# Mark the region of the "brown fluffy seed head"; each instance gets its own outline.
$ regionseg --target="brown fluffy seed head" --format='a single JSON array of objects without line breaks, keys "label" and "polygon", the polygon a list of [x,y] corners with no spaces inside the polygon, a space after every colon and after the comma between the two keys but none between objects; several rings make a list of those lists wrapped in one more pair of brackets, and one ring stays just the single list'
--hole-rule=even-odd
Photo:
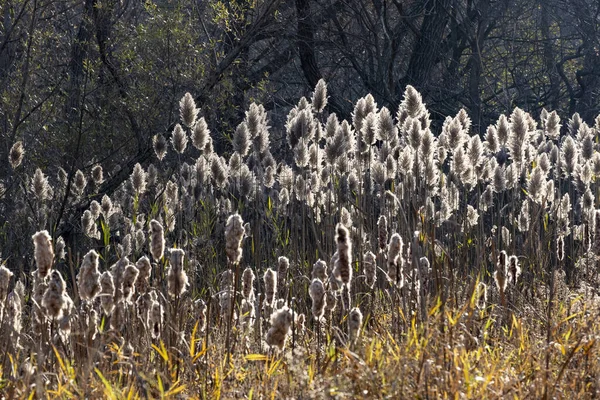
[{"label": "brown fluffy seed head", "polygon": [[179,103],[180,107],[180,115],[182,123],[186,126],[191,128],[196,122],[197,115],[199,111],[196,107],[195,102],[191,94],[188,91],[182,98]]},{"label": "brown fluffy seed head", "polygon": [[312,313],[314,317],[318,322],[323,316],[326,304],[325,299],[326,292],[323,283],[319,278],[314,278],[309,287],[309,295],[312,301]]},{"label": "brown fluffy seed head", "polygon": [[378,241],[379,247],[382,251],[386,248],[387,244],[388,233],[387,226],[387,221],[386,216],[382,215],[379,217],[378,224]]},{"label": "brown fluffy seed head", "polygon": [[126,302],[131,302],[133,296],[135,292],[135,283],[139,274],[139,271],[134,264],[130,264],[125,267],[123,274],[123,295]]},{"label": "brown fluffy seed head", "polygon": [[101,288],[100,297],[103,309],[105,314],[109,315],[113,312],[115,305],[114,303],[115,287],[112,274],[108,270],[102,273],[100,280]]},{"label": "brown fluffy seed head", "polygon": [[159,160],[162,161],[166,154],[167,150],[167,144],[166,140],[164,136],[160,134],[158,134],[153,137],[152,143],[153,141],[153,148],[156,155]]},{"label": "brown fluffy seed head", "polygon": [[198,329],[200,332],[204,332],[206,328],[206,316],[207,308],[206,304],[203,299],[198,299],[195,303],[198,312],[197,317],[198,315]]},{"label": "brown fluffy seed head", "polygon": [[23,157],[25,152],[24,151],[23,145],[21,141],[16,141],[13,145],[10,150],[9,156],[9,160],[12,168],[15,169],[22,163]]},{"label": "brown fluffy seed head", "polygon": [[161,260],[164,254],[165,244],[164,233],[163,226],[156,220],[151,220],[150,225],[150,236],[151,240],[150,247],[150,251],[153,258],[157,262]]},{"label": "brown fluffy seed head", "polygon": [[352,246],[347,228],[342,224],[338,224],[336,228],[337,236],[336,240],[337,242],[338,259],[335,264],[334,271],[334,275],[339,278],[349,289],[352,278],[352,269],[351,265],[352,261],[351,250]]},{"label": "brown fluffy seed head", "polygon": [[376,275],[376,270],[377,266],[376,263],[376,258],[375,254],[369,251],[363,255],[363,259],[364,273],[366,278],[366,282],[369,287],[373,288],[375,284],[377,276]]},{"label": "brown fluffy seed head", "polygon": [[143,169],[140,163],[136,163],[130,179],[134,192],[139,195],[143,194],[146,190],[146,173]]},{"label": "brown fluffy seed head", "polygon": [[360,335],[362,324],[363,317],[362,313],[358,307],[353,307],[348,316],[348,324],[350,340],[353,341],[357,340]]},{"label": "brown fluffy seed head", "polygon": [[312,271],[311,278],[313,279],[317,278],[321,280],[323,283],[327,278],[327,266],[325,262],[325,261],[318,259],[313,266]]},{"label": "brown fluffy seed head", "polygon": [[275,347],[275,346],[281,351],[285,345],[286,340],[290,330],[291,325],[293,321],[293,315],[290,309],[286,305],[280,309],[274,312],[271,317],[271,327],[268,331],[266,337],[266,341],[268,345]]},{"label": "brown fluffy seed head", "polygon": [[254,273],[251,268],[247,267],[243,272],[242,277],[242,292],[245,299],[250,302],[254,300],[254,291],[253,284],[255,277]]},{"label": "brown fluffy seed head", "polygon": [[159,339],[162,330],[163,318],[163,311],[162,306],[159,301],[154,300],[150,306],[150,310],[148,314],[148,318],[147,325],[150,328],[152,337],[154,339]]},{"label": "brown fluffy seed head", "polygon": [[278,259],[278,275],[277,273],[278,279],[277,286],[281,292],[286,286],[287,274],[289,267],[289,260],[287,257],[281,256]]},{"label": "brown fluffy seed head", "polygon": [[494,273],[494,279],[498,289],[500,292],[504,292],[506,290],[507,282],[506,276],[507,274],[507,255],[504,250],[498,255],[498,260],[496,266],[496,270]]},{"label": "brown fluffy seed head", "polygon": [[241,244],[245,231],[243,221],[240,215],[236,213],[230,216],[227,221],[225,230],[226,250],[227,257],[230,264],[237,264],[241,260],[242,252]]},{"label": "brown fluffy seed head", "polygon": [[170,249],[170,267],[167,275],[169,294],[173,297],[180,296],[186,291],[189,284],[187,274],[183,268],[185,252],[181,249]]},{"label": "brown fluffy seed head", "polygon": [[43,279],[50,274],[54,258],[54,253],[50,234],[45,230],[38,232],[32,236],[35,248],[34,255],[37,267],[37,271],[39,278]]},{"label": "brown fluffy seed head", "polygon": [[265,301],[268,306],[273,307],[275,300],[275,295],[277,288],[277,272],[276,272],[270,268],[264,273],[265,295]]},{"label": "brown fluffy seed head", "polygon": [[45,308],[47,317],[55,319],[60,319],[63,314],[63,310],[67,302],[65,298],[66,292],[66,285],[61,273],[54,269],[50,275],[50,280],[42,300],[42,306]]},{"label": "brown fluffy seed head", "polygon": [[136,261],[136,266],[139,272],[135,285],[136,287],[136,292],[141,295],[147,292],[149,285],[149,279],[151,274],[152,266],[150,261],[148,257],[144,256]]},{"label": "brown fluffy seed head", "polygon": [[104,181],[103,173],[103,169],[101,165],[97,165],[92,168],[92,179],[95,185],[97,186],[101,185]]},{"label": "brown fluffy seed head", "polygon": [[509,257],[508,262],[508,277],[509,283],[516,285],[519,277],[520,277],[521,273],[521,266],[520,268],[518,257],[514,255],[513,255]]},{"label": "brown fluffy seed head", "polygon": [[171,141],[174,149],[177,153],[182,154],[185,150],[187,146],[188,139],[186,134],[181,125],[177,124],[174,129]]},{"label": "brown fluffy seed head", "polygon": [[401,255],[403,247],[403,243],[402,239],[400,235],[395,232],[390,239],[390,242],[388,248],[388,262],[387,260],[388,269],[387,273],[390,280],[393,284],[397,284],[402,286],[403,282],[402,264],[402,260]]},{"label": "brown fluffy seed head", "polygon": [[84,257],[77,279],[80,298],[83,300],[92,301],[101,290],[100,281],[100,275],[98,262],[99,256],[94,250],[90,250]]}]

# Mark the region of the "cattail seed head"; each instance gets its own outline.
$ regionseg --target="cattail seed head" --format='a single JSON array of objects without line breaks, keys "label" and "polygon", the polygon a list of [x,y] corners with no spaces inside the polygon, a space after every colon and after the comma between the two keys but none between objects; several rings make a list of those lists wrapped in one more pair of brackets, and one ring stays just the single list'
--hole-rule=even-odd
[{"label": "cattail seed head", "polygon": [[388,259],[387,263],[388,267],[387,275],[392,284],[398,285],[399,287],[403,287],[404,279],[402,270],[402,266],[403,260],[401,256],[403,247],[403,243],[402,239],[400,235],[395,232],[390,239],[388,247]]},{"label": "cattail seed head", "polygon": [[136,163],[130,179],[134,192],[139,195],[143,194],[146,190],[146,174],[142,167],[140,163]]},{"label": "cattail seed head", "polygon": [[98,254],[94,250],[90,250],[85,256],[81,265],[77,279],[79,295],[82,300],[92,301],[101,290],[100,281],[100,275],[98,262],[99,258]]},{"label": "cattail seed head", "polygon": [[380,215],[380,216],[378,220],[378,240],[379,248],[380,250],[384,250],[386,248],[387,244],[388,236],[387,223],[387,219],[384,215]]},{"label": "cattail seed head", "polygon": [[38,278],[43,279],[48,276],[52,267],[54,258],[54,251],[53,251],[51,238],[49,234],[45,229],[36,233],[32,237],[34,244],[34,256],[37,268]]},{"label": "cattail seed head", "polygon": [[189,284],[187,274],[183,268],[185,252],[181,249],[170,249],[170,267],[167,276],[169,293],[172,297],[181,296],[186,291]]},{"label": "cattail seed head", "polygon": [[136,261],[136,266],[139,272],[139,274],[136,280],[135,285],[136,292],[141,295],[147,292],[149,288],[149,279],[151,274],[152,268],[151,262],[148,257],[144,256]]},{"label": "cattail seed head", "polygon": [[265,304],[270,307],[273,307],[275,300],[275,294],[277,290],[277,272],[269,268],[268,268],[264,275],[265,293]]},{"label": "cattail seed head", "polygon": [[325,308],[325,296],[326,292],[322,281],[318,278],[314,278],[311,283],[309,287],[309,295],[312,301],[312,313],[315,319],[319,321],[323,316]]},{"label": "cattail seed head", "polygon": [[152,337],[154,339],[159,339],[161,334],[163,322],[163,310],[162,306],[158,300],[154,300],[150,306],[150,310],[148,314],[148,318],[147,325],[150,328]]},{"label": "cattail seed head", "polygon": [[325,262],[325,261],[318,259],[313,266],[311,276],[312,279],[318,278],[319,279],[323,282],[327,279],[327,266]]},{"label": "cattail seed head", "polygon": [[348,229],[342,224],[338,224],[336,228],[337,235],[336,239],[338,252],[338,259],[334,265],[334,275],[339,278],[349,289],[352,278],[352,257],[351,252],[352,244],[349,237]]},{"label": "cattail seed head", "polygon": [[494,279],[498,289],[502,294],[506,290],[507,284],[507,262],[508,256],[504,250],[499,254],[496,266],[496,270],[494,273]]},{"label": "cattail seed head", "polygon": [[271,327],[268,331],[266,337],[266,341],[268,345],[275,347],[275,346],[281,351],[285,345],[286,340],[290,330],[291,325],[293,321],[293,315],[290,309],[286,305],[284,307],[274,312],[271,316]]},{"label": "cattail seed head", "polygon": [[236,213],[236,214],[230,216],[227,221],[225,230],[226,250],[227,257],[230,264],[237,264],[241,260],[242,252],[241,244],[245,231],[243,224],[243,221],[240,215]]},{"label": "cattail seed head", "polygon": [[57,270],[53,270],[50,275],[49,283],[42,300],[42,305],[46,312],[47,318],[59,319],[61,318],[67,301],[65,297],[66,293],[66,284],[61,274]]},{"label": "cattail seed head", "polygon": [[363,317],[362,313],[358,307],[353,307],[348,316],[348,324],[350,341],[355,342],[360,335],[362,324]]},{"label": "cattail seed head", "polygon": [[135,283],[139,274],[139,271],[134,264],[128,264],[125,268],[123,272],[122,283],[122,287],[124,300],[128,303],[130,303],[135,292]]},{"label": "cattail seed head", "polygon": [[112,274],[108,271],[104,271],[100,278],[101,289],[100,296],[102,307],[106,315],[110,315],[113,311],[115,306],[114,301],[115,291],[115,287]]},{"label": "cattail seed head", "polygon": [[508,262],[508,279],[509,283],[516,285],[521,273],[521,267],[520,267],[518,258],[514,255],[513,255],[509,257]]},{"label": "cattail seed head", "polygon": [[152,220],[150,223],[151,230],[150,231],[151,242],[150,245],[150,251],[153,258],[157,262],[161,260],[164,254],[165,244],[164,233],[163,226],[156,220]]},{"label": "cattail seed head", "polygon": [[44,175],[40,168],[37,168],[34,174],[31,185],[31,189],[37,199],[41,201],[51,198],[51,188],[48,182],[48,178]]},{"label": "cattail seed head", "polygon": [[242,292],[243,296],[247,301],[252,302],[254,299],[254,289],[253,284],[255,277],[254,273],[251,268],[248,267],[243,271],[242,276]]}]

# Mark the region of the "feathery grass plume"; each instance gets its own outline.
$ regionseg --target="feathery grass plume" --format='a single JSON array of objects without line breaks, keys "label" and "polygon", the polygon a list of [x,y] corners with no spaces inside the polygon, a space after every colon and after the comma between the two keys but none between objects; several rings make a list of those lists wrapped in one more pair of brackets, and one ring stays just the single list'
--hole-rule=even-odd
[{"label": "feathery grass plume", "polygon": [[271,327],[268,331],[266,337],[266,343],[271,346],[276,347],[282,352],[294,318],[291,310],[286,305],[280,309],[274,312],[271,316]]},{"label": "feathery grass plume", "polygon": [[[8,325],[12,330],[11,335],[13,338],[16,337],[17,341],[15,342],[16,346],[14,347],[18,347],[18,335],[20,334],[22,327],[22,311],[23,299],[16,290],[12,290],[6,297],[6,303],[4,306],[0,300],[0,306],[3,306],[4,309],[0,309],[0,316]],[[5,310],[4,317],[2,312]]]},{"label": "feathery grass plume", "polygon": [[154,260],[157,262],[161,260],[164,254],[165,245],[164,232],[163,227],[158,221],[154,219],[150,221],[150,242],[150,252]]},{"label": "feathery grass plume", "polygon": [[234,151],[238,153],[244,158],[247,154],[251,147],[250,134],[246,123],[242,121],[237,127],[233,137],[232,143]]},{"label": "feathery grass plume", "polygon": [[343,283],[349,290],[352,278],[352,244],[349,237],[348,229],[342,224],[337,224],[336,229],[337,234],[336,237],[338,258],[334,266],[334,275],[343,282]]},{"label": "feathery grass plume", "polygon": [[93,200],[90,204],[90,209],[89,207],[93,219],[96,220],[98,219],[100,215],[102,210],[101,206],[97,201]]},{"label": "feathery grass plume", "polygon": [[287,279],[288,271],[290,263],[288,258],[284,256],[280,256],[278,259],[277,283],[277,287],[280,293],[279,292],[280,297],[285,297],[285,290],[287,287]]},{"label": "feathery grass plume", "polygon": [[575,136],[579,130],[583,122],[579,113],[575,112],[573,115],[569,120],[567,124],[568,132],[570,136]]},{"label": "feathery grass plume", "polygon": [[209,141],[210,135],[210,131],[204,117],[200,117],[196,122],[193,128],[191,137],[193,146],[201,151],[205,151],[207,145]]},{"label": "feathery grass plume", "polygon": [[500,146],[496,128],[493,124],[487,127],[486,135],[486,139],[484,145],[488,152],[495,154],[500,150]]},{"label": "feathery grass plume", "polygon": [[329,313],[333,313],[337,305],[337,301],[338,293],[337,289],[335,289],[331,288],[331,283],[332,281],[330,279],[329,283],[329,287],[326,293],[326,301],[325,299],[326,306],[325,304],[326,309]]},{"label": "feathery grass plume", "polygon": [[506,290],[507,284],[507,261],[508,257],[505,250],[500,252],[496,265],[496,269],[493,275],[498,290],[502,293]]},{"label": "feathery grass plume", "polygon": [[229,263],[232,265],[239,263],[242,256],[242,252],[241,243],[245,233],[245,230],[243,225],[243,221],[240,215],[236,213],[230,216],[227,221],[225,229],[226,253]]},{"label": "feathery grass plume", "polygon": [[176,152],[180,154],[184,153],[187,146],[188,139],[186,134],[180,124],[177,124],[174,129],[172,136],[171,141],[173,148]]},{"label": "feathery grass plume", "polygon": [[104,181],[103,173],[103,169],[101,165],[95,165],[92,169],[92,174],[91,174],[93,183],[96,187],[100,186]]},{"label": "feathery grass plume", "polygon": [[519,261],[516,255],[511,255],[508,260],[508,266],[507,270],[508,274],[508,282],[514,285],[516,285],[519,277],[520,277],[521,273],[521,268],[519,264]]},{"label": "feathery grass plume", "polygon": [[170,266],[167,275],[169,293],[172,297],[181,296],[186,291],[189,284],[187,275],[184,269],[183,269],[185,252],[181,249],[172,248],[169,253],[170,255]]},{"label": "feathery grass plume", "polygon": [[315,87],[313,96],[311,100],[312,106],[315,112],[320,113],[323,111],[327,104],[327,87],[326,83],[323,79],[319,79]]},{"label": "feathery grass plume", "polygon": [[388,269],[387,274],[391,284],[396,285],[400,288],[404,286],[404,278],[402,269],[403,265],[403,260],[401,256],[403,247],[403,241],[400,235],[395,232],[391,237],[389,242],[388,249],[388,256],[387,265]]},{"label": "feathery grass plume", "polygon": [[110,315],[113,311],[115,306],[114,300],[115,292],[115,287],[112,274],[108,270],[102,273],[100,279],[101,291],[99,295],[101,302],[102,307],[106,315]]},{"label": "feathery grass plume", "polygon": [[76,194],[79,195],[83,194],[85,188],[87,184],[87,180],[86,180],[85,176],[81,170],[77,170],[73,181],[73,187]]},{"label": "feathery grass plume", "polygon": [[[58,322],[59,334],[64,343],[67,341],[71,333],[71,320],[73,316],[74,304],[73,300],[70,297],[65,290],[63,298],[64,298],[64,304],[62,310],[62,315],[58,318]],[[57,270],[53,272],[58,272]]]},{"label": "feathery grass plume", "polygon": [[562,152],[562,159],[564,162],[563,167],[565,172],[569,175],[573,173],[578,162],[578,152],[574,141],[571,136],[567,136],[563,142],[561,150]]},{"label": "feathery grass plume", "polygon": [[339,127],[339,122],[337,117],[335,113],[331,113],[333,114],[330,114],[326,122],[325,127],[325,138],[327,139],[332,138],[336,134]]},{"label": "feathery grass plume", "polygon": [[180,109],[180,115],[182,123],[186,126],[190,128],[195,124],[196,118],[199,111],[196,107],[195,102],[191,94],[188,91],[182,98],[179,103]]},{"label": "feathery grass plume", "polygon": [[49,274],[53,264],[54,254],[51,237],[47,231],[43,230],[36,233],[32,237],[34,244],[34,257],[37,268],[37,274],[40,279],[46,278]]},{"label": "feathery grass plume", "polygon": [[397,128],[394,124],[393,118],[390,111],[387,107],[382,107],[379,112],[377,122],[377,130],[376,134],[375,139],[380,139],[383,141],[388,143],[393,146],[397,143],[398,139],[398,133]]},{"label": "feathery grass plume", "polygon": [[143,194],[146,190],[146,174],[142,167],[140,163],[136,163],[130,179],[134,192],[139,195]]},{"label": "feathery grass plume", "polygon": [[139,274],[139,271],[136,266],[132,264],[128,264],[124,269],[122,277],[122,284],[123,296],[126,303],[131,303],[133,296],[135,292],[135,283]]},{"label": "feathery grass plume", "polygon": [[362,153],[368,152],[369,147],[375,143],[378,138],[378,133],[379,117],[377,113],[371,112],[364,118],[362,122],[362,126],[359,132],[361,132],[362,140],[359,139],[358,147],[358,151]]},{"label": "feathery grass plume", "polygon": [[508,141],[510,133],[510,126],[509,122],[507,118],[504,114],[501,114],[497,121],[496,126],[496,130],[499,143],[501,148],[505,147]]},{"label": "feathery grass plume", "polygon": [[222,190],[225,186],[229,176],[229,171],[226,163],[224,158],[214,155],[211,158],[211,167],[210,165],[211,176],[215,185]]},{"label": "feathery grass plume", "polygon": [[85,235],[92,238],[100,239],[100,232],[99,232],[92,213],[90,210],[85,210],[81,218],[82,230]]},{"label": "feathery grass plume", "polygon": [[417,118],[415,119],[421,118],[426,111],[425,106],[422,100],[421,94],[411,85],[407,85],[402,102],[401,103],[398,110],[397,117],[399,125],[402,125],[407,117]]},{"label": "feathery grass plume", "polygon": [[561,199],[559,204],[556,210],[556,216],[557,234],[567,236],[571,232],[570,223],[570,219],[569,215],[571,211],[571,204],[570,200],[569,193],[565,193]]},{"label": "feathery grass plume", "polygon": [[546,137],[552,140],[556,140],[559,138],[561,126],[560,123],[560,118],[556,112],[557,111],[552,111],[548,116],[543,125],[544,130]]},{"label": "feathery grass plume", "polygon": [[480,310],[482,310],[486,308],[487,303],[488,291],[488,287],[485,283],[480,281],[477,285],[475,289],[475,295],[476,307]]},{"label": "feathery grass plume", "polygon": [[206,328],[207,321],[206,314],[207,310],[207,306],[203,299],[199,299],[195,301],[195,304],[197,312],[198,330],[200,332],[204,332]]},{"label": "feathery grass plume", "polygon": [[31,185],[31,189],[34,194],[39,201],[48,200],[50,197],[51,188],[48,182],[48,178],[44,175],[40,168],[37,168],[34,174]]},{"label": "feathery grass plume", "polygon": [[277,290],[277,272],[269,268],[268,268],[263,277],[265,286],[265,304],[270,307],[273,307],[276,299],[275,297]]},{"label": "feathery grass plume", "polygon": [[16,141],[12,146],[9,153],[9,161],[11,166],[13,170],[17,168],[22,162],[24,155],[24,150],[23,146],[22,141]]},{"label": "feathery grass plume", "polygon": [[250,302],[254,301],[254,289],[253,284],[255,277],[254,273],[251,268],[247,267],[242,274],[242,293],[244,298]]},{"label": "feathery grass plume", "polygon": [[147,292],[150,286],[149,279],[151,274],[152,268],[151,263],[149,257],[143,256],[136,261],[136,266],[139,272],[139,274],[135,282],[136,292],[141,295]]},{"label": "feathery grass plume", "polygon": [[383,187],[387,179],[385,166],[381,163],[377,161],[371,166],[371,168],[373,180],[378,186]]},{"label": "feathery grass plume", "polygon": [[564,259],[565,252],[564,251],[564,238],[561,234],[557,239],[557,247],[556,245],[557,257],[558,261],[563,261]]},{"label": "feathery grass plume", "polygon": [[468,143],[467,155],[471,166],[475,167],[479,165],[482,161],[483,149],[483,145],[479,136],[480,135],[474,134],[471,138]]},{"label": "feathery grass plume", "polygon": [[359,338],[361,331],[363,317],[362,313],[358,307],[353,307],[348,316],[348,321],[349,337],[351,342],[355,342]]},{"label": "feathery grass plume", "polygon": [[153,147],[155,154],[159,160],[160,161],[162,161],[166,154],[168,149],[167,144],[167,142],[165,138],[162,134],[157,134],[152,138]]},{"label": "feathery grass plume", "polygon": [[419,119],[413,119],[415,118],[408,117],[404,123],[402,129],[407,139],[409,145],[416,151],[418,150],[420,146],[423,133]]},{"label": "feathery grass plume", "polygon": [[311,274],[311,278],[314,279],[318,278],[319,279],[323,282],[326,280],[327,276],[327,267],[326,262],[320,259],[314,263]]},{"label": "feathery grass plume", "polygon": [[467,136],[463,129],[462,125],[458,119],[456,118],[447,117],[442,127],[442,131],[445,136],[445,143],[443,142],[448,151],[454,152],[456,149],[461,148]]},{"label": "feathery grass plume", "polygon": [[296,115],[290,119],[288,119],[286,126],[287,142],[291,149],[295,149],[301,138],[308,140],[313,139],[315,132],[315,122],[311,111],[307,109],[298,111]]},{"label": "feathery grass plume", "polygon": [[387,246],[388,235],[387,224],[387,219],[384,215],[380,215],[378,221],[378,243],[380,251],[383,251]]},{"label": "feathery grass plume", "polygon": [[64,239],[60,236],[59,236],[56,241],[54,245],[54,249],[55,255],[57,260],[64,260],[66,256],[65,247],[66,245]]},{"label": "feathery grass plume", "polygon": [[352,220],[351,215],[347,208],[344,205],[341,209],[340,214],[340,223],[349,230],[352,226]]},{"label": "feathery grass plume", "polygon": [[109,196],[105,194],[102,198],[101,202],[102,212],[104,216],[105,221],[108,221],[110,217],[113,212],[113,207],[112,202]]},{"label": "feathery grass plume", "polygon": [[46,311],[46,315],[48,318],[59,319],[62,317],[64,308],[65,308],[67,302],[66,297],[66,284],[59,271],[53,270],[50,275],[50,279],[48,285],[48,287],[44,293],[42,301],[42,305]]},{"label": "feathery grass plume", "polygon": [[376,269],[377,267],[376,262],[376,258],[375,254],[369,251],[364,254],[363,259],[363,267],[367,286],[372,289],[374,286],[377,278],[376,273]]},{"label": "feathery grass plume", "polygon": [[325,296],[326,292],[322,281],[318,278],[314,278],[311,283],[309,287],[309,295],[312,301],[312,313],[316,321],[320,321],[323,316],[325,308]]},{"label": "feathery grass plume", "polygon": [[92,301],[101,290],[99,266],[98,262],[99,257],[95,250],[91,250],[85,255],[77,276],[77,280],[80,299],[88,301]]},{"label": "feathery grass plume", "polygon": [[527,191],[528,196],[534,201],[540,205],[546,196],[546,177],[543,171],[538,164],[533,169],[528,180]]},{"label": "feathery grass plume", "polygon": [[151,304],[149,313],[148,314],[147,326],[150,328],[152,338],[156,340],[160,338],[162,330],[163,320],[163,308],[161,304],[158,300],[153,300]]}]

